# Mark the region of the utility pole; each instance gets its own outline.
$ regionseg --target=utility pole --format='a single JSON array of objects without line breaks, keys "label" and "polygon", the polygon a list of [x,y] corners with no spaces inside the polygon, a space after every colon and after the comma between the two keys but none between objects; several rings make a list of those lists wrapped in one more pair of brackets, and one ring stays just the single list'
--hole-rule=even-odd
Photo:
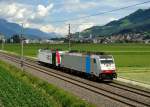
[{"label": "utility pole", "polygon": [[24,46],[22,45],[24,45],[23,41],[24,43],[23,36],[23,28],[24,30],[23,26],[24,27],[22,22],[21,26],[22,24],[21,35],[21,67],[23,72],[24,61],[23,63],[24,57],[23,59],[24,53]]},{"label": "utility pole", "polygon": [[71,34],[70,31],[70,25],[69,23],[68,35],[69,48],[69,52],[71,50],[70,43]]},{"label": "utility pole", "polygon": [[2,36],[2,50],[4,50],[4,43],[5,41],[4,36]]},{"label": "utility pole", "polygon": [[4,48],[4,44],[5,40],[3,35],[1,35],[1,50],[5,49]]}]

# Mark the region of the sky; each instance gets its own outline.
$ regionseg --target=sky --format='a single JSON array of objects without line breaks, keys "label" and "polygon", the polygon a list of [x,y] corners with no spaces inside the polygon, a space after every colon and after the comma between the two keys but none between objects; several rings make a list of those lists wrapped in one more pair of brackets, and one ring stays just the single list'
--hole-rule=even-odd
[{"label": "sky", "polygon": [[[10,22],[18,23],[19,24],[23,23],[25,28],[27,28],[27,27],[40,29],[41,31],[48,32],[54,32],[59,33],[63,35],[66,35],[68,31],[68,24],[71,24],[71,33],[81,31],[87,28],[98,25],[102,26],[111,21],[120,19],[130,14],[138,9],[145,9],[150,8],[150,3],[145,4],[118,11],[113,12],[105,14],[103,14],[91,17],[83,18],[75,20],[76,18],[81,17],[87,16],[93,14],[110,11],[111,10],[121,8],[127,6],[132,5],[143,2],[149,0],[0,0],[0,18],[8,20]],[[69,20],[64,22],[58,22],[63,20]]]}]

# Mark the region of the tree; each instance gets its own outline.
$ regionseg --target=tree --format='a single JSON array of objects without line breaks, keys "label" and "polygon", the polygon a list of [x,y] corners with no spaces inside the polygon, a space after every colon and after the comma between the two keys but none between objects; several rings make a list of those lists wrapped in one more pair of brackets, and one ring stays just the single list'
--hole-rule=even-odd
[{"label": "tree", "polygon": [[21,39],[19,35],[16,34],[14,35],[7,40],[8,43],[20,43]]}]

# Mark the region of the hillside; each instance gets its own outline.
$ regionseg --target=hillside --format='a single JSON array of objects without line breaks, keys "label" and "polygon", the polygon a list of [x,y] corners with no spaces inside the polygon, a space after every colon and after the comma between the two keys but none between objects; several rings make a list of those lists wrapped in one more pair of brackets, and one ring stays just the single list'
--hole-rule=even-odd
[{"label": "hillside", "polygon": [[[6,38],[7,38],[13,35],[14,34],[20,34],[22,28],[19,24],[13,23],[11,23],[3,19],[0,19],[0,33],[4,34]],[[35,38],[47,38],[62,37],[60,35],[52,32],[53,33],[48,33],[42,32],[42,31],[38,29],[28,28],[24,28],[24,33],[26,36],[27,37],[32,39]]]},{"label": "hillside", "polygon": [[136,33],[141,32],[146,32],[150,33],[150,9],[140,9],[131,14],[121,19],[114,21],[111,22],[103,26],[94,26],[90,28],[86,29],[80,33],[82,37],[83,36],[88,36],[91,34],[95,36],[107,36],[117,34],[124,33],[128,33],[132,32]]}]

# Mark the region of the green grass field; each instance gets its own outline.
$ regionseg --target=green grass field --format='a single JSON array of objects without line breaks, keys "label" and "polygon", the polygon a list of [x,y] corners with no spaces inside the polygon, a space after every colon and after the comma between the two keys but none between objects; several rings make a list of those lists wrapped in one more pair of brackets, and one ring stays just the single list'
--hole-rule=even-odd
[{"label": "green grass field", "polygon": [[119,77],[121,77],[132,80],[137,81],[148,84],[150,84],[150,67],[119,67],[118,70]]},{"label": "green grass field", "polygon": [[[114,56],[116,63],[117,67],[141,67],[150,66],[150,45],[142,44],[111,44],[107,45],[97,44],[72,44],[71,48],[72,50],[85,51],[101,52],[105,52]],[[43,48],[55,49],[59,48],[58,49],[66,50],[68,49],[68,45],[66,44],[26,44],[24,47],[24,54],[30,56],[36,56],[38,52],[38,49]],[[20,54],[21,46],[18,44],[6,44],[5,46],[5,50],[18,53],[19,54]]]},{"label": "green grass field", "polygon": [[82,100],[74,96],[73,95],[58,88],[34,77],[24,72],[22,72],[18,69],[13,66],[0,61],[0,107],[94,107],[94,105],[89,104]]},{"label": "green grass field", "polygon": [[[119,76],[134,80],[134,79],[141,82],[146,81],[146,83],[149,83],[149,79],[146,80],[145,78],[143,79],[139,76],[142,76],[138,73],[135,73],[135,75],[132,74],[135,72],[132,68],[135,68],[139,70],[139,72],[143,72],[143,75],[148,77],[146,78],[150,78],[149,74],[150,70],[147,72],[145,72],[141,69],[139,68],[146,68],[150,67],[150,44],[141,44],[131,43],[129,44],[71,44],[71,48],[72,50],[85,51],[100,52],[104,52],[108,54],[112,54],[114,56],[116,64],[118,71]],[[26,44],[24,47],[24,51],[25,55],[29,56],[33,56],[35,57],[37,55],[38,49],[42,48],[57,49],[68,50],[68,44]],[[6,44],[4,49],[8,51],[14,52],[20,54],[21,47],[20,44]],[[122,73],[122,67],[123,69],[126,67],[129,69],[125,69],[126,73]],[[128,72],[129,70],[130,72],[130,73]],[[129,74],[131,73],[132,75]]]}]

